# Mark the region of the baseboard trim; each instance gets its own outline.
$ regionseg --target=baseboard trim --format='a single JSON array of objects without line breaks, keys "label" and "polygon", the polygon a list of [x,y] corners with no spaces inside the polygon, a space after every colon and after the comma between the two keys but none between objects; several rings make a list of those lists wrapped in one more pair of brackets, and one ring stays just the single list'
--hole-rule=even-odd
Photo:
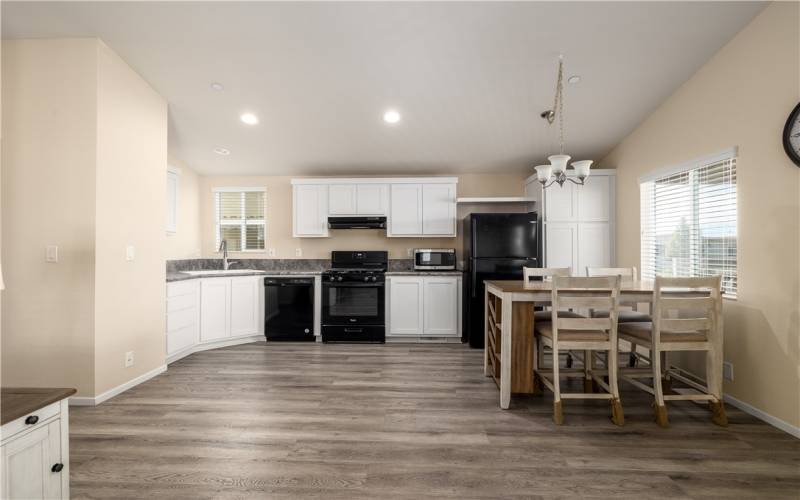
[{"label": "baseboard trim", "polygon": [[263,343],[265,340],[264,334],[255,334],[233,339],[229,339],[194,345],[186,348],[171,355],[166,358],[166,363],[170,364],[183,358],[195,353],[219,348],[226,347],[262,341]]},{"label": "baseboard trim", "polygon": [[800,428],[767,413],[747,403],[726,394],[724,397],[725,402],[773,426],[797,438],[800,438]]},{"label": "baseboard trim", "polygon": [[458,344],[462,343],[461,337],[445,336],[416,336],[408,335],[410,336],[398,335],[387,335],[385,339],[386,343],[418,343],[441,344]]},{"label": "baseboard trim", "polygon": [[167,370],[167,365],[165,364],[154,369],[109,390],[95,397],[73,397],[69,398],[69,406],[96,406],[133,387],[153,378]]}]

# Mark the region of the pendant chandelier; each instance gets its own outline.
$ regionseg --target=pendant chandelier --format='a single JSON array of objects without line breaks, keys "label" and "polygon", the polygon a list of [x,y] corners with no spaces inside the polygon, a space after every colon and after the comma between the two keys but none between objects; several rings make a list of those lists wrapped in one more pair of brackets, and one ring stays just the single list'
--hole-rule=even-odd
[{"label": "pendant chandelier", "polygon": [[539,115],[551,125],[558,119],[559,125],[559,154],[548,156],[549,165],[536,166],[537,179],[545,189],[556,183],[561,187],[567,179],[574,184],[583,185],[585,180],[589,176],[592,160],[575,161],[571,165],[574,170],[576,178],[566,175],[567,163],[572,158],[564,153],[564,127],[563,104],[563,55],[559,55],[559,59],[556,90],[553,108],[544,112]]}]

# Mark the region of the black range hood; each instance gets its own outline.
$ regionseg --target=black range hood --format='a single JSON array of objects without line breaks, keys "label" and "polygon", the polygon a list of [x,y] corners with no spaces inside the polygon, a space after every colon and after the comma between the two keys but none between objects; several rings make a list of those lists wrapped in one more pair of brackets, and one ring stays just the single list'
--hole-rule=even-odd
[{"label": "black range hood", "polygon": [[365,216],[355,216],[343,217],[328,217],[328,227],[331,229],[382,229],[386,227],[386,216],[373,216],[369,217]]}]

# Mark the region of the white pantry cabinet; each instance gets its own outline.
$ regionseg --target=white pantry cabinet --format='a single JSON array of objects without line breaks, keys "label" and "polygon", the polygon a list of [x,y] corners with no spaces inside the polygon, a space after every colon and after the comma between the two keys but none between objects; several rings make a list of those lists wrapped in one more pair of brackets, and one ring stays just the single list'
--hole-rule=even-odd
[{"label": "white pantry cabinet", "polygon": [[328,237],[327,219],[328,215],[328,185],[320,184],[299,184],[293,186],[293,237]]},{"label": "white pantry cabinet", "polygon": [[2,442],[0,446],[0,459],[2,463],[0,470],[0,491],[2,499],[54,499],[69,498],[69,449],[68,408],[67,399],[63,399],[3,425],[0,431]]},{"label": "white pantry cabinet", "polygon": [[614,240],[615,184],[615,170],[594,169],[582,186],[567,182],[561,187],[553,185],[543,191],[535,176],[530,177],[526,180],[525,193],[538,193],[543,199],[543,208],[540,212],[544,225],[544,265],[548,267],[571,267],[574,275],[585,275],[586,267],[612,267],[615,263]]},{"label": "white pantry cabinet", "polygon": [[461,306],[462,278],[458,276],[418,276],[388,276],[388,299],[387,306],[388,328],[388,337],[461,337]]}]

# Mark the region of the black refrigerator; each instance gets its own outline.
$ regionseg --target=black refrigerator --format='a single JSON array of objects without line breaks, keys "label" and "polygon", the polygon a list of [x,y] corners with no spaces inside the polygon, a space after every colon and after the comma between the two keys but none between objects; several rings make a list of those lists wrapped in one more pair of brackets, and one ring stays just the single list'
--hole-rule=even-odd
[{"label": "black refrigerator", "polygon": [[471,347],[484,348],[484,280],[521,280],[523,275],[522,267],[541,267],[541,228],[536,212],[529,213],[476,213],[468,215],[463,221],[464,249],[463,253],[465,273],[463,300],[463,311],[464,315],[462,341],[468,342]]}]

